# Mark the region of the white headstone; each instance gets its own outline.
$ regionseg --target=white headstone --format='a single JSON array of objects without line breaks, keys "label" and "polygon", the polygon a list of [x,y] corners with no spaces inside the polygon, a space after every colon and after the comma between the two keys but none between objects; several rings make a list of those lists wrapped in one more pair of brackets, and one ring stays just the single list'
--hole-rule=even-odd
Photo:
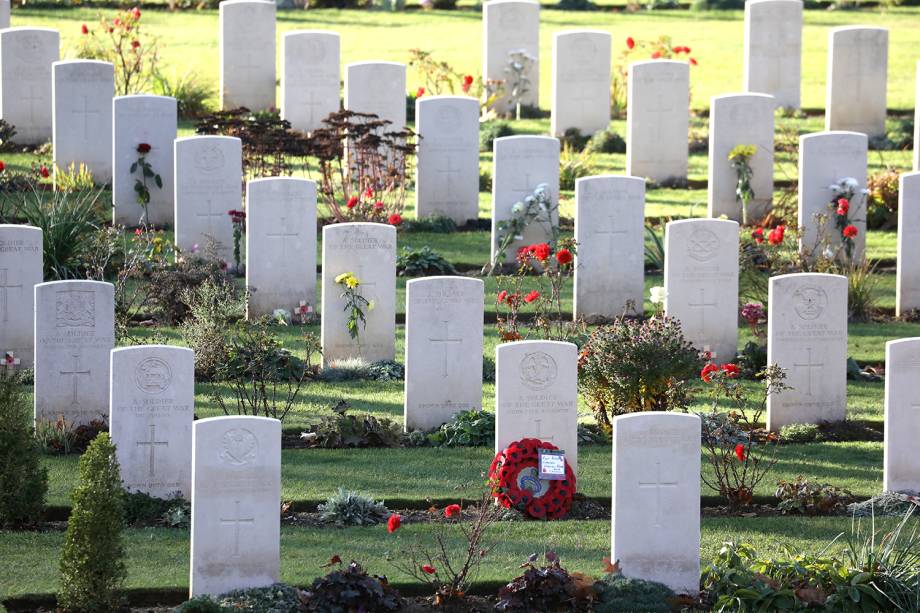
[{"label": "white headstone", "polygon": [[24,225],[0,224],[0,363],[11,353],[15,368],[32,368],[34,364],[34,286],[43,281],[43,234],[40,228]]},{"label": "white headstone", "polygon": [[275,107],[276,71],[275,31],[276,3],[272,0],[223,0],[219,5],[220,89],[222,108],[229,109],[244,107],[254,111]]},{"label": "white headstone", "polygon": [[504,449],[512,442],[526,438],[536,438],[550,443],[564,451],[566,459],[577,476],[578,458],[577,433],[578,406],[577,399],[577,348],[573,343],[553,341],[519,341],[500,344],[496,349],[496,384],[495,388],[496,434],[495,453]]},{"label": "white headstone", "polygon": [[[511,219],[513,206],[532,194],[539,185],[545,184],[554,205],[558,204],[559,192],[559,173],[560,141],[554,137],[532,136],[511,136],[494,139],[493,148],[492,221],[492,257],[494,258],[499,241],[498,222]],[[514,242],[506,253],[506,262],[513,262],[519,247],[535,243],[546,242],[551,239],[550,226],[558,223],[558,208],[548,218],[544,215],[529,224],[521,240]]]},{"label": "white headstone", "polygon": [[233,232],[232,221],[228,211],[237,210],[242,206],[242,144],[239,138],[222,136],[194,136],[175,139],[175,244],[183,251],[203,251],[211,240],[215,244],[221,257],[228,260],[233,249]]},{"label": "white headstone", "polygon": [[268,586],[278,581],[280,573],[280,505],[281,421],[271,418],[248,416],[226,416],[197,420],[193,427],[190,596],[219,595],[233,590]]},{"label": "white headstone", "polygon": [[[324,366],[343,359],[360,358],[367,362],[395,359],[395,333],[396,229],[392,225],[362,222],[327,225],[323,229],[322,256],[322,275],[321,340]],[[360,282],[358,293],[373,304],[373,308],[364,308],[366,326],[359,324],[357,340],[351,338],[347,329],[349,313],[344,310],[343,287],[335,282],[336,276],[351,272]]]},{"label": "white headstone", "polygon": [[802,0],[748,0],[745,4],[744,73],[744,89],[748,92],[764,93],[774,96],[776,105],[788,108],[800,108],[803,4]]},{"label": "white headstone", "polygon": [[0,29],[10,28],[11,12],[11,4],[10,0],[0,0]]},{"label": "white headstone", "polygon": [[[728,157],[732,150],[739,145],[756,145],[756,152],[750,162],[753,173],[752,188],[755,197],[748,205],[748,223],[756,222],[768,213],[771,207],[773,195],[774,127],[774,114],[775,100],[771,95],[751,93],[747,94],[730,94],[713,97],[711,101],[709,132],[708,211],[710,217],[717,218],[723,215],[738,222],[742,222],[742,203],[736,198],[737,176]],[[788,0],[770,0],[784,2]]]},{"label": "white headstone", "polygon": [[35,358],[34,403],[36,420],[56,421],[60,416],[69,424],[76,426],[107,418],[109,411],[109,354],[114,345],[114,288],[112,284],[94,281],[56,281],[37,284],[35,288]]},{"label": "white headstone", "polygon": [[481,409],[482,401],[483,330],[484,284],[480,279],[451,276],[439,276],[409,280],[406,286],[405,397],[404,414],[406,430],[435,428],[446,422],[458,411]]},{"label": "white headstone", "polygon": [[920,438],[920,393],[916,384],[920,373],[920,338],[907,338],[886,342],[884,433],[884,491],[907,492],[914,494],[920,491],[920,457],[917,453],[917,442]]},{"label": "white headstone", "polygon": [[438,215],[449,217],[460,225],[478,217],[479,207],[479,101],[473,98],[462,96],[425,96],[416,101],[416,127],[419,135],[416,178],[416,208],[418,219]]},{"label": "white headstone", "polygon": [[884,136],[887,101],[888,30],[884,28],[859,26],[832,28],[829,33],[825,130],[862,132],[871,137]]},{"label": "white headstone", "polygon": [[159,226],[174,225],[174,142],[177,132],[177,101],[171,97],[146,95],[115,96],[113,103],[114,126],[113,179],[114,223],[130,226],[140,225],[145,209],[138,203],[135,189],[136,181],[142,177],[140,171],[131,172],[131,168],[138,160],[141,154],[137,149],[140,144],[150,145],[150,151],[144,155],[154,172],[160,175],[163,185],[160,189],[151,178],[146,179],[151,201],[147,206],[149,223]]},{"label": "white headstone", "polygon": [[88,60],[54,62],[52,70],[53,86],[53,148],[56,170],[69,171],[71,166],[78,172],[82,163],[91,172],[96,183],[105,184],[112,180],[112,153],[113,141],[112,100],[114,96],[114,65],[108,62]]},{"label": "white headstone", "polygon": [[896,316],[900,317],[915,309],[920,309],[920,242],[914,239],[920,232],[920,172],[902,174],[899,179],[898,225],[896,287]]},{"label": "white headstone", "polygon": [[[798,225],[805,228],[801,240],[803,249],[812,250],[820,243],[816,215],[821,214],[833,217],[834,210],[829,207],[834,195],[830,187],[845,178],[852,178],[857,181],[860,189],[865,189],[867,182],[868,139],[865,134],[853,132],[820,132],[801,136],[799,152],[799,182]],[[865,248],[866,234],[866,196],[860,196],[857,202],[850,202],[849,218],[858,231],[855,241],[854,257],[861,258]],[[828,242],[832,245],[840,244],[840,232],[830,219],[824,227]]]},{"label": "white headstone", "polygon": [[247,317],[271,315],[275,309],[284,309],[294,314],[302,302],[316,310],[316,185],[313,181],[288,177],[272,177],[248,181],[247,185],[246,274],[247,286],[250,291],[247,303]]},{"label": "white headstone", "polygon": [[170,498],[178,491],[187,500],[191,495],[192,427],[194,416],[194,353],[191,349],[160,345],[144,345],[114,349],[111,353],[110,401],[109,425],[112,440],[116,447],[123,487],[130,491],[142,492],[158,498]]},{"label": "white headstone", "polygon": [[767,428],[773,432],[788,424],[843,420],[846,416],[847,307],[848,281],[844,276],[817,273],[800,273],[772,277],[769,282],[768,364],[776,364],[787,372],[786,382],[792,389],[770,396],[767,405]]},{"label": "white headstone", "polygon": [[609,32],[593,30],[557,31],[553,36],[553,75],[551,125],[551,134],[562,136],[569,128],[575,128],[584,136],[606,129],[610,121],[611,53],[611,36]]},{"label": "white headstone", "polygon": [[611,318],[622,315],[630,302],[638,312],[642,313],[644,292],[644,234],[645,184],[642,178],[608,175],[576,179],[575,239],[578,245],[576,258],[574,288],[574,317],[590,320],[598,317]]},{"label": "white headstone", "polygon": [[626,175],[645,177],[659,183],[673,181],[686,181],[688,166],[689,105],[689,64],[683,61],[663,60],[649,60],[630,64],[628,82]]},{"label": "white headstone", "polygon": [[52,136],[52,64],[60,59],[58,30],[42,28],[16,27],[0,30],[0,117],[17,129],[12,141],[22,145],[37,145],[49,141]]},{"label": "white headstone", "polygon": [[406,65],[398,62],[370,61],[347,64],[344,89],[344,108],[356,112],[373,114],[381,119],[391,122],[390,130],[400,130],[407,125],[406,104]]},{"label": "white headstone", "polygon": [[700,450],[701,422],[699,416],[683,413],[639,413],[614,417],[613,421],[612,500],[612,537],[611,560],[618,560],[624,576],[663,583],[679,594],[697,594],[699,590],[700,558]]},{"label": "white headstone", "polygon": [[[509,81],[507,69],[509,65],[510,53],[522,50],[534,59],[529,70],[524,74],[529,81],[529,88],[522,98],[522,105],[537,106],[539,102],[539,44],[540,6],[538,2],[519,0],[492,0],[482,4],[483,22],[483,79],[495,81]],[[494,108],[499,112],[508,112],[512,110],[507,92],[496,101]]]},{"label": "white headstone", "polygon": [[323,121],[329,114],[340,110],[340,36],[336,32],[313,30],[298,30],[283,33],[283,60],[281,86],[281,116],[289,121],[294,129],[308,132],[324,126]]},{"label": "white headstone", "polygon": [[738,337],[739,225],[733,221],[713,219],[688,219],[669,222],[665,227],[665,262],[664,285],[666,293],[665,314],[679,320],[685,337],[699,351],[709,353],[715,363],[733,362],[737,353]]}]

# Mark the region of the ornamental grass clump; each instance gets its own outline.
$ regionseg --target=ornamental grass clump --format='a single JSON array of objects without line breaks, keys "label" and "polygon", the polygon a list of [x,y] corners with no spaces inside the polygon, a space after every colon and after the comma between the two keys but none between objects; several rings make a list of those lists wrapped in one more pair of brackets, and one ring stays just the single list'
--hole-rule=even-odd
[{"label": "ornamental grass clump", "polygon": [[611,416],[643,411],[661,411],[685,409],[689,402],[690,381],[695,378],[701,364],[698,351],[684,338],[679,321],[662,316],[641,321],[620,317],[611,325],[598,328],[591,334],[582,350],[579,361],[579,387],[592,409],[598,422],[608,431],[611,427]]}]

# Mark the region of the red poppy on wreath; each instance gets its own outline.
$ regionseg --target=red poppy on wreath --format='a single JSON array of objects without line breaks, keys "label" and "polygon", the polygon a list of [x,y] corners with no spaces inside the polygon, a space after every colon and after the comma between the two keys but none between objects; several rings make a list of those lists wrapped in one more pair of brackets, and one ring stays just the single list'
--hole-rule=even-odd
[{"label": "red poppy on wreath", "polygon": [[387,527],[388,533],[392,533],[399,529],[401,525],[401,516],[398,514],[391,514],[388,519],[387,523]]},{"label": "red poppy on wreath", "polygon": [[842,234],[845,238],[852,239],[858,235],[858,230],[855,226],[851,224],[843,228]]},{"label": "red poppy on wreath", "polygon": [[529,304],[539,299],[540,298],[540,294],[537,290],[533,290],[527,294],[524,298],[524,302]]},{"label": "red poppy on wreath", "polygon": [[508,296],[508,292],[505,290],[501,290],[498,294],[496,298],[496,303],[501,303],[505,302]]},{"label": "red poppy on wreath", "polygon": [[740,372],[740,368],[736,364],[730,363],[726,363],[721,365],[721,369],[727,378],[735,378],[739,376]]},{"label": "red poppy on wreath", "polygon": [[556,255],[556,259],[559,264],[564,265],[571,263],[573,260],[573,256],[570,250],[564,248],[557,251]]},{"label": "red poppy on wreath", "polygon": [[735,447],[735,454],[739,461],[744,462],[747,457],[745,445],[739,442]]},{"label": "red poppy on wreath", "polygon": [[426,565],[421,566],[421,570],[425,573],[431,575],[429,574],[434,574],[437,572],[435,567],[426,564]]},{"label": "red poppy on wreath", "polygon": [[403,222],[400,214],[396,213],[392,213],[388,218],[388,223],[394,226],[398,226]]},{"label": "red poppy on wreath", "polygon": [[701,372],[701,378],[704,382],[708,383],[712,381],[714,375],[719,372],[719,367],[713,363],[709,363],[704,366]]},{"label": "red poppy on wreath", "polygon": [[446,507],[444,511],[444,515],[448,518],[452,518],[461,514],[461,506],[458,504],[451,504]]},{"label": "red poppy on wreath", "polygon": [[570,511],[573,496],[576,490],[576,482],[574,474],[568,462],[565,463],[565,478],[560,480],[547,480],[539,478],[539,449],[556,450],[555,446],[550,443],[533,438],[513,442],[495,456],[491,465],[489,473],[490,482],[495,484],[494,496],[504,508],[516,508],[537,519],[558,519],[563,517]]}]

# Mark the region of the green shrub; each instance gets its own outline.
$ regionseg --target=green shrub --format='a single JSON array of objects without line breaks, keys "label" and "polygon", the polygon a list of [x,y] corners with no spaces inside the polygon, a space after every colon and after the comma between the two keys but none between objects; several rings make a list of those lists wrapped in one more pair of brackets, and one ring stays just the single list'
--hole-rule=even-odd
[{"label": "green shrub", "polygon": [[819,437],[820,429],[816,424],[789,424],[782,427],[779,434],[781,442],[794,444],[815,442]]},{"label": "green shrub", "polygon": [[318,506],[321,520],[339,526],[361,526],[378,524],[390,515],[390,511],[381,503],[368,496],[342,488],[338,488],[337,492],[328,498],[326,502]]},{"label": "green shrub", "polygon": [[234,285],[228,280],[222,280],[215,278],[208,278],[196,288],[186,288],[182,294],[182,300],[187,307],[188,315],[179,331],[187,345],[195,351],[195,371],[197,377],[210,379],[215,376],[219,366],[225,363],[229,352],[229,342],[227,331],[233,321],[242,315],[242,306]]},{"label": "green shrub", "polygon": [[669,600],[675,597],[675,593],[666,585],[652,581],[625,577],[619,573],[611,573],[604,577],[595,584],[595,589],[598,594],[598,598],[593,610],[597,613],[615,613],[623,611],[641,611],[651,613],[665,613],[672,610]]},{"label": "green shrub", "polygon": [[614,154],[621,154],[626,153],[626,142],[613,128],[608,128],[604,130],[596,133],[592,136],[587,145],[587,150],[593,153]]},{"label": "green shrub", "polygon": [[31,403],[25,393],[20,377],[8,368],[2,368],[0,375],[0,527],[21,527],[36,523],[41,517],[48,487],[47,470],[42,464],[40,451],[33,436],[33,419]]},{"label": "green shrub", "polygon": [[868,229],[891,229],[897,227],[897,216],[899,197],[899,172],[893,168],[888,168],[872,173],[867,182],[867,189],[869,193],[867,199],[868,212],[866,218]]},{"label": "green shrub", "polygon": [[372,363],[367,366],[367,378],[374,381],[400,381],[404,380],[405,374],[405,369],[404,365],[398,362],[390,360],[381,360]]},{"label": "green shrub", "polygon": [[424,232],[448,234],[457,231],[457,224],[452,218],[442,215],[431,215],[421,219],[411,220],[404,220],[401,227],[404,232]]},{"label": "green shrub", "polygon": [[854,501],[854,496],[848,490],[825,484],[812,482],[799,475],[794,481],[789,482],[782,480],[778,482],[775,495],[779,500],[778,508],[785,513],[796,513],[804,515],[816,515],[839,514],[845,511],[846,507]]},{"label": "green shrub", "polygon": [[124,526],[123,503],[120,474],[114,446],[107,433],[100,433],[87,449],[79,464],[79,483],[72,493],[72,507],[60,559],[61,583],[57,602],[66,611],[109,611],[119,607],[121,588],[126,577],[125,552],[122,534]]},{"label": "green shrub", "polygon": [[685,408],[689,402],[689,381],[698,377],[701,364],[698,352],[684,337],[678,320],[662,316],[640,321],[619,317],[613,324],[596,329],[583,347],[579,370],[579,386],[599,423],[606,429],[610,429],[610,416],[641,411],[665,411]]},{"label": "green shrub", "polygon": [[15,126],[0,118],[0,152],[7,152],[13,150],[15,146],[13,138],[14,139],[16,132]]},{"label": "green shrub", "polygon": [[365,611],[369,613],[380,613],[399,610],[402,605],[399,593],[389,585],[385,577],[370,576],[357,562],[352,561],[349,564],[332,571],[324,577],[316,578],[304,595],[307,610],[325,613],[338,612]]},{"label": "green shrub", "polygon": [[573,611],[586,610],[590,598],[593,594],[591,590],[582,590],[581,576],[572,575],[562,567],[557,554],[548,551],[545,555],[546,565],[536,566],[537,556],[533,554],[523,566],[525,572],[500,589],[495,610],[512,612],[549,611]]},{"label": "green shrub", "polygon": [[605,432],[601,427],[595,424],[590,424],[578,423],[577,428],[578,445],[610,444],[611,440],[609,433]]},{"label": "green shrub", "polygon": [[244,589],[230,592],[219,597],[218,602],[224,611],[256,613],[291,613],[302,611],[302,592],[296,588],[282,583],[277,583],[268,587]]},{"label": "green shrub", "polygon": [[398,275],[410,277],[438,275],[457,275],[456,269],[447,259],[426,245],[417,251],[408,246],[404,247],[397,258],[396,266]]},{"label": "green shrub", "polygon": [[575,128],[568,128],[560,139],[563,146],[567,146],[576,151],[583,151],[589,142],[591,137],[588,135],[583,135],[579,129]]},{"label": "green shrub", "polygon": [[302,434],[302,438],[310,445],[327,448],[399,447],[402,439],[402,427],[389,418],[379,418],[369,415],[351,415],[346,412],[351,408],[346,401],[341,401],[333,409],[333,415],[323,417],[311,432]]},{"label": "green shrub", "polygon": [[180,75],[176,72],[170,77],[158,71],[153,76],[153,90],[155,94],[175,98],[177,102],[177,111],[180,119],[193,119],[212,111],[210,103],[216,93],[210,83],[200,77],[192,71],[188,71]]},{"label": "green shrub", "polygon": [[215,600],[211,596],[206,595],[193,598],[181,604],[175,608],[173,613],[225,613],[226,610]]},{"label": "green shrub", "polygon": [[559,186],[561,190],[574,190],[576,180],[580,178],[591,176],[595,173],[594,161],[594,157],[592,153],[588,151],[584,151],[578,152],[568,145],[564,145],[561,152],[560,161]]},{"label": "green shrub", "polygon": [[479,135],[479,143],[480,151],[485,152],[491,152],[493,149],[494,140],[502,137],[513,136],[515,132],[509,123],[499,121],[484,122],[480,124]]},{"label": "green shrub", "polygon": [[756,341],[748,341],[738,353],[736,362],[741,370],[741,376],[747,379],[754,379],[758,373],[762,372],[767,366],[767,347]]},{"label": "green shrub", "polygon": [[179,528],[184,528],[190,526],[190,502],[182,498],[178,491],[171,497],[164,499],[151,496],[145,493],[123,491],[123,505],[125,524],[131,526],[163,526]]},{"label": "green shrub", "polygon": [[429,435],[429,440],[434,447],[459,447],[490,446],[494,444],[495,420],[494,413],[474,409],[462,411],[454,415],[451,421],[444,424],[437,430]]}]

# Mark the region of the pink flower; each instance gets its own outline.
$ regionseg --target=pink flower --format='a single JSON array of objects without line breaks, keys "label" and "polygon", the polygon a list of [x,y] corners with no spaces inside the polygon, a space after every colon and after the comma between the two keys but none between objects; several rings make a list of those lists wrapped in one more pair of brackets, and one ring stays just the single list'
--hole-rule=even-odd
[{"label": "pink flower", "polygon": [[141,12],[139,8],[138,7],[134,7],[131,12],[132,16],[137,20],[141,18]]},{"label": "pink flower", "polygon": [[849,209],[849,201],[845,198],[840,198],[838,201],[837,215],[843,216],[847,214]]}]

